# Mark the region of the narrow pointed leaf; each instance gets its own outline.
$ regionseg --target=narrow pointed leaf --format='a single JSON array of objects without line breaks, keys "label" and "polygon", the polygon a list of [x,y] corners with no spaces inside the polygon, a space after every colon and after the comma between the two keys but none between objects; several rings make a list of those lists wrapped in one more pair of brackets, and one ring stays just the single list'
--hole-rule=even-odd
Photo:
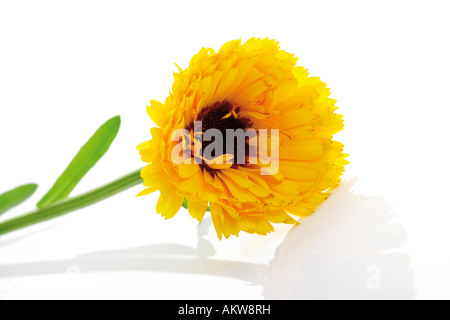
[{"label": "narrow pointed leaf", "polygon": [[5,193],[0,196],[0,215],[4,213],[25,201],[32,195],[33,195],[39,185],[33,184],[28,184],[16,188]]},{"label": "narrow pointed leaf", "polygon": [[51,189],[38,203],[38,207],[42,208],[67,198],[79,182],[100,159],[107,151],[114,140],[119,130],[121,121],[119,115],[109,120],[99,128],[97,132],[93,135],[87,143],[83,146],[67,168],[55,183]]}]

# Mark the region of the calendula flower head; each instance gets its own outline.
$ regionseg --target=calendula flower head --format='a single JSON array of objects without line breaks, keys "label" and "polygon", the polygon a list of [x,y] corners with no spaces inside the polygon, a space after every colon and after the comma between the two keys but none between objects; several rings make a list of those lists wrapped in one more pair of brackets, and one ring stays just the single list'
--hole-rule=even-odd
[{"label": "calendula flower head", "polygon": [[[209,207],[214,226],[219,238],[237,235],[242,231],[264,235],[274,230],[273,223],[296,224],[296,217],[309,216],[328,196],[330,191],[339,184],[344,167],[347,163],[342,144],[332,140],[333,135],[343,128],[342,116],[336,113],[335,100],[329,98],[331,92],[318,77],[309,77],[308,70],[297,65],[297,57],[279,49],[279,43],[273,40],[253,38],[242,44],[240,40],[228,42],[217,52],[204,48],[192,58],[188,68],[184,70],[179,67],[170,94],[164,102],[152,101],[147,110],[150,117],[158,127],[151,128],[152,140],[142,143],[138,147],[142,160],[148,164],[141,173],[146,189],[139,194],[144,195],[160,190],[160,196],[155,210],[167,219],[175,216],[186,198],[190,215],[201,222]],[[246,134],[239,148],[233,136],[228,135],[229,130]]]}]

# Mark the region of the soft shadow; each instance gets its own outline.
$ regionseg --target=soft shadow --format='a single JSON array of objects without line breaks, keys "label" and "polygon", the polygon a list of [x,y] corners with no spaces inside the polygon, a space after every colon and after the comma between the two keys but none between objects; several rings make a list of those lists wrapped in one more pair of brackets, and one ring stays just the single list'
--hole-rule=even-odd
[{"label": "soft shadow", "polygon": [[303,220],[302,224],[292,229],[277,250],[274,259],[269,263],[267,273],[263,281],[263,295],[267,299],[415,299],[415,293],[413,285],[414,274],[409,265],[409,259],[406,254],[392,251],[400,247],[407,237],[401,224],[390,222],[393,217],[389,204],[380,196],[365,196],[352,192],[353,180],[338,188],[315,214]]},{"label": "soft shadow", "polygon": [[0,279],[5,278],[51,274],[78,273],[125,271],[160,272],[167,272],[218,276],[234,278],[251,282],[256,282],[258,278],[258,273],[254,271],[260,269],[261,265],[241,262],[215,259],[207,259],[216,253],[212,245],[207,238],[209,229],[212,223],[210,218],[206,218],[198,228],[197,237],[197,246],[194,248],[187,246],[175,244],[160,244],[117,250],[104,251],[86,254],[72,259],[27,263],[0,265]]},{"label": "soft shadow", "polygon": [[351,181],[338,188],[314,215],[303,220],[302,224],[292,229],[278,248],[273,259],[267,265],[214,259],[215,251],[208,239],[212,219],[205,219],[198,229],[198,242],[196,247],[172,244],[159,244],[127,249],[98,252],[83,255],[73,259],[18,264],[0,265],[0,278],[74,272],[142,271],[147,272],[167,272],[228,277],[242,280],[254,285],[262,285],[265,299],[412,299],[416,296],[413,286],[413,272],[409,265],[409,259],[405,254],[391,251],[398,248],[405,241],[406,235],[402,225],[390,222],[393,216],[388,203],[381,197],[356,194],[350,190],[355,181]]}]

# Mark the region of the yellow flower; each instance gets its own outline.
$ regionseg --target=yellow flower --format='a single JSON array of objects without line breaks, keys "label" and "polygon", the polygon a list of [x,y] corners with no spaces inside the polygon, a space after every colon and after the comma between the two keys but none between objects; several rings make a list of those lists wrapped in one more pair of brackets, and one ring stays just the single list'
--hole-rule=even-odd
[{"label": "yellow flower", "polygon": [[[342,144],[332,140],[332,136],[343,128],[342,116],[336,113],[335,100],[329,98],[330,91],[318,77],[309,77],[306,69],[296,65],[297,57],[279,49],[279,43],[273,40],[253,38],[242,44],[240,40],[228,42],[218,52],[204,48],[192,58],[188,68],[175,73],[172,91],[163,104],[153,100],[146,111],[157,126],[151,129],[152,139],[137,146],[143,161],[149,164],[141,172],[146,189],[138,195],[145,195],[158,190],[161,194],[155,210],[168,220],[178,213],[186,197],[189,215],[201,222],[209,205],[213,223],[219,238],[238,235],[240,231],[265,235],[273,230],[272,223],[297,224],[293,216],[302,217],[310,215],[328,196],[330,191],[339,184],[346,160]],[[200,144],[201,138],[208,129],[216,129],[225,134],[226,129],[254,130],[257,134],[256,139],[262,140],[263,132],[267,132],[267,145],[256,148],[257,160],[251,158],[249,145],[252,138],[247,138],[244,163],[237,164],[229,161],[237,158],[236,149],[223,153],[224,163],[215,162],[213,157],[202,157],[198,150],[204,151],[208,143]],[[192,151],[193,155],[182,158],[186,161],[194,158],[197,162],[174,162],[172,151],[181,143],[183,151]],[[274,170],[261,156],[263,152],[267,155],[278,153],[278,163]],[[188,133],[173,140],[173,134],[178,129],[183,129]],[[203,121],[199,131],[194,128],[194,121]],[[232,141],[226,138],[223,142],[223,151]]]}]

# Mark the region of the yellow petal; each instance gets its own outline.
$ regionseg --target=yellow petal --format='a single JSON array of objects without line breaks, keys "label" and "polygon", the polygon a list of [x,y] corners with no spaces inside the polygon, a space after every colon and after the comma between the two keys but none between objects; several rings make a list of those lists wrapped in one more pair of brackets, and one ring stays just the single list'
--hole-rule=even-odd
[{"label": "yellow petal", "polygon": [[164,195],[162,192],[158,200],[156,209],[157,213],[160,213],[166,220],[171,218],[175,216],[181,207],[184,200],[184,197],[176,194],[172,192],[173,193],[165,193]]},{"label": "yellow petal", "polygon": [[150,194],[158,190],[158,188],[156,187],[149,187],[151,188],[147,188],[140,192],[136,197],[139,197]]},{"label": "yellow petal", "polygon": [[221,207],[217,204],[215,203],[211,203],[210,206],[211,216],[214,227],[218,236],[219,240],[222,240],[223,231],[222,231],[223,211]]},{"label": "yellow petal", "polygon": [[314,117],[314,113],[309,109],[305,108],[301,108],[301,109],[290,112],[284,113],[283,115],[274,117],[274,120],[281,129],[285,130],[301,126],[311,121]]},{"label": "yellow petal", "polygon": [[218,176],[219,176],[233,196],[234,197],[240,201],[244,202],[255,203],[260,203],[260,200],[247,190],[241,187],[231,179],[227,177],[224,173],[220,172],[219,172]]},{"label": "yellow petal", "polygon": [[167,121],[167,109],[164,104],[161,103],[155,100],[151,100],[153,101],[150,101],[151,105],[147,107],[147,110],[148,114],[155,124],[160,127],[164,127],[166,125]]},{"label": "yellow petal", "polygon": [[178,167],[178,173],[181,178],[189,178],[191,177],[199,171],[200,169],[199,165],[193,163],[191,164],[180,164]]},{"label": "yellow petal", "polygon": [[262,188],[252,181],[245,172],[237,170],[225,170],[224,169],[223,174],[227,176],[240,186],[247,189],[255,195],[255,196],[260,197],[266,197],[270,195],[270,193],[266,189]]},{"label": "yellow petal", "polygon": [[233,164],[234,155],[229,154],[225,154],[217,157],[211,160],[204,159],[204,160],[208,166],[209,167],[213,169],[222,170],[230,168]]},{"label": "yellow petal", "polygon": [[226,163],[222,164],[208,164],[208,168],[209,167],[212,169],[220,170],[224,170],[232,167],[233,164],[229,164]]},{"label": "yellow petal", "polygon": [[268,220],[273,223],[278,223],[293,224],[297,224],[298,222],[292,218],[292,217],[285,213],[286,212],[282,210],[279,210],[275,211],[271,211],[267,213]]},{"label": "yellow petal", "polygon": [[232,113],[231,111],[230,113],[229,113],[222,118],[222,119],[226,119],[230,117],[231,117]]},{"label": "yellow petal", "polygon": [[206,211],[208,206],[208,202],[204,202],[192,200],[188,200],[188,211],[191,216],[196,219],[201,223]]},{"label": "yellow petal", "polygon": [[310,140],[300,141],[296,141],[285,143],[280,146],[280,159],[291,160],[314,160],[322,156],[330,149],[331,141],[324,141],[316,139],[312,139]]},{"label": "yellow petal", "polygon": [[264,113],[249,111],[242,111],[240,114],[245,117],[248,117],[258,119],[266,119],[270,117],[270,113]]}]

